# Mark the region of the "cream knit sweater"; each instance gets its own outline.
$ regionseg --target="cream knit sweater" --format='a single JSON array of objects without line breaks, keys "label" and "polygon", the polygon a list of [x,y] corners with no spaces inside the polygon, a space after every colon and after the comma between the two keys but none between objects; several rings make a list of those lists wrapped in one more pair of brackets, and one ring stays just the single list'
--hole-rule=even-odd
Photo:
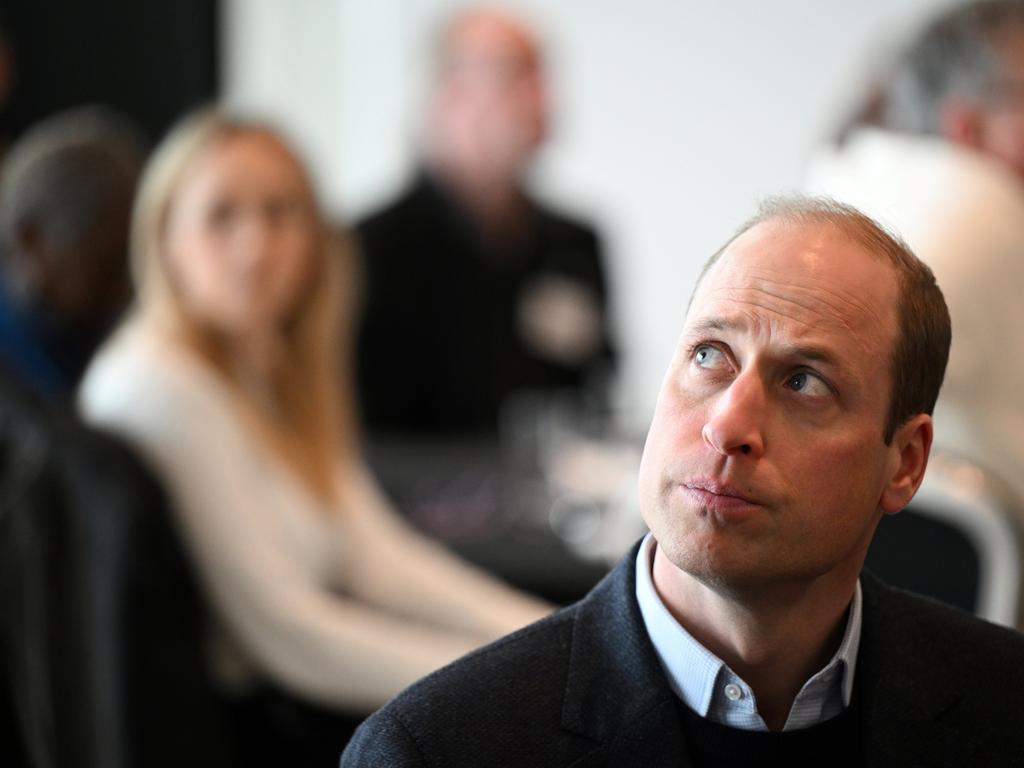
[{"label": "cream knit sweater", "polygon": [[138,324],[122,330],[93,362],[82,385],[78,402],[86,421],[119,434],[136,446],[157,472],[171,496],[179,529],[206,591],[213,616],[214,666],[224,684],[244,682],[262,676],[308,699],[354,712],[369,712],[420,677],[476,647],[543,616],[549,607],[518,593],[455,558],[414,532],[394,513],[364,466],[339,467],[345,509],[325,509],[244,427],[230,392],[203,363],[153,330]]}]

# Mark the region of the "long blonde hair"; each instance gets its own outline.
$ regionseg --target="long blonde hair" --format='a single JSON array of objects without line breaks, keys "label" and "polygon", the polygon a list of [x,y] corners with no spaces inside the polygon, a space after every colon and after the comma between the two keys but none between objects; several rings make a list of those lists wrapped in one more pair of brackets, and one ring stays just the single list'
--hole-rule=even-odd
[{"label": "long blonde hair", "polygon": [[[217,373],[236,397],[246,424],[318,498],[325,501],[336,501],[336,472],[355,448],[355,424],[350,367],[351,349],[353,261],[346,238],[328,227],[302,163],[278,132],[265,123],[232,116],[213,108],[193,114],[180,122],[155,150],[142,175],[133,214],[131,237],[131,267],[138,298],[131,322],[156,324]],[[225,139],[247,134],[261,134],[273,138],[294,161],[307,187],[319,236],[317,282],[284,333],[289,362],[275,383],[273,414],[258,406],[253,395],[228,365],[224,339],[189,314],[178,296],[164,254],[165,232],[169,211],[185,171],[205,152]]]}]

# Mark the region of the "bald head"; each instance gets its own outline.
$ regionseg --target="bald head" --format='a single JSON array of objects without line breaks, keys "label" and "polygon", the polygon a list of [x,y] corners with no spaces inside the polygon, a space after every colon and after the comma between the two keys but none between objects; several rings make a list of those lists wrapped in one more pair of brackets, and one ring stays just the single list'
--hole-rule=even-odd
[{"label": "bald head", "polygon": [[432,160],[440,173],[469,181],[473,186],[515,184],[546,135],[547,114],[539,51],[535,35],[525,23],[501,11],[477,8],[461,12],[445,26],[440,37],[436,77],[430,114],[428,142]]},{"label": "bald head", "polygon": [[502,11],[483,8],[472,8],[457,14],[444,27],[440,40],[439,61],[439,76],[443,78],[462,67],[474,67],[483,62],[490,65],[503,64],[516,68],[538,69],[540,63],[538,45],[533,31],[522,21]]},{"label": "bald head", "polygon": [[888,442],[897,428],[913,415],[933,411],[944,376],[951,338],[950,318],[943,296],[930,269],[913,254],[904,242],[857,209],[825,198],[793,197],[771,198],[765,201],[756,215],[741,226],[735,235],[707,261],[697,282],[695,293],[705,278],[733,242],[762,224],[776,223],[792,227],[824,226],[833,230],[868,254],[891,265],[897,289],[896,308],[898,333],[889,361],[892,384],[890,404],[883,437]]}]

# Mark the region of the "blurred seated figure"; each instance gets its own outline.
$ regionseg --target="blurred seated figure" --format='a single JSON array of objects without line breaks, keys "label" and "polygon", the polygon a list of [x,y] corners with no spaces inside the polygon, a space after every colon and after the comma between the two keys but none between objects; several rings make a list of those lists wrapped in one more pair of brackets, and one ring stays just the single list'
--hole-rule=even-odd
[{"label": "blurred seated figure", "polygon": [[231,734],[202,656],[203,602],[165,505],[165,496],[152,475],[119,440],[83,426],[64,404],[47,400],[12,377],[0,376],[0,761],[7,768],[107,768],[114,766],[161,768],[230,766]]},{"label": "blurred seated figure", "polygon": [[[159,146],[142,179],[133,221],[132,247],[138,304],[88,369],[79,400],[86,419],[120,433],[141,449],[167,484],[183,535],[213,609],[210,660],[220,686],[235,698],[255,753],[265,762],[302,765],[304,758],[335,761],[348,726],[425,673],[545,613],[548,607],[509,589],[420,538],[394,514],[358,455],[344,349],[350,318],[345,313],[349,263],[326,228],[307,174],[296,157],[271,128],[208,111],[187,119]],[[275,759],[270,735],[296,712],[324,715],[313,735],[293,729],[294,741]],[[291,699],[302,704],[298,710],[280,706]]]},{"label": "blurred seated figure", "polygon": [[130,297],[126,248],[131,201],[144,154],[138,133],[122,118],[96,108],[80,108],[46,119],[23,136],[7,155],[0,183],[0,365],[42,394],[57,399],[69,399],[87,363]]},{"label": "blurred seated figure", "polygon": [[808,188],[858,207],[899,233],[933,270],[949,306],[953,325],[953,340],[946,377],[936,410],[936,447],[975,461],[1008,485],[1016,498],[1019,526],[1024,525],[1024,361],[1024,306],[1019,295],[1024,282],[1024,4],[1018,0],[986,0],[959,5],[936,16],[904,46],[882,88],[880,126],[862,125],[849,131],[844,141],[819,153],[809,171]]},{"label": "blurred seated figure", "polygon": [[[223,765],[227,747],[218,701],[200,655],[201,602],[165,506],[163,491],[147,469],[121,442],[82,425],[70,409],[70,396],[87,362],[129,296],[127,245],[131,200],[144,153],[140,136],[125,119],[97,108],[80,108],[52,117],[26,133],[8,155],[0,181],[0,560],[0,721],[0,765],[33,767],[143,765]],[[152,706],[154,691],[159,691],[160,707]]]},{"label": "blurred seated figure", "polygon": [[548,107],[540,52],[533,33],[516,19],[494,10],[467,9],[458,14],[442,32],[429,108],[422,165],[412,184],[399,198],[357,225],[365,265],[366,297],[358,354],[361,405],[370,431],[420,435],[495,434],[503,405],[518,392],[599,389],[611,366],[606,287],[598,237],[588,225],[556,213],[533,199],[524,188],[524,176],[548,132]]}]

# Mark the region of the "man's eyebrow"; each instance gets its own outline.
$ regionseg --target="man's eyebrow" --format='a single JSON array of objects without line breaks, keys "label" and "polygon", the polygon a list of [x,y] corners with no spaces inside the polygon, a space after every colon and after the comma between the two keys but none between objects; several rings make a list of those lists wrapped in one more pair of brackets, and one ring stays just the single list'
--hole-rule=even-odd
[{"label": "man's eyebrow", "polygon": [[[772,356],[783,359],[796,359],[817,362],[839,368],[843,367],[839,356],[829,348],[811,344],[786,344],[772,350]],[[687,329],[686,334],[691,337],[716,332],[743,330],[743,323],[731,318],[711,317],[696,322]]]},{"label": "man's eyebrow", "polygon": [[730,319],[715,317],[711,317],[697,322],[687,329],[688,335],[700,334],[713,331],[735,330],[741,327],[739,323]]},{"label": "man's eyebrow", "polygon": [[778,356],[785,358],[794,358],[823,363],[835,367],[842,367],[839,357],[833,352],[826,348],[810,345],[803,345],[796,344],[792,345],[785,345],[779,349]]}]

